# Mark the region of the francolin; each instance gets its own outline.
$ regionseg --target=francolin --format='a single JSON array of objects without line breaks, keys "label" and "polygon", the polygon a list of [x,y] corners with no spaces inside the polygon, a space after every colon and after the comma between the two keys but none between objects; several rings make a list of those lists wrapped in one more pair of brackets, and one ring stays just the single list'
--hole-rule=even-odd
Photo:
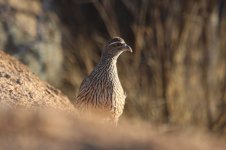
[{"label": "francolin", "polygon": [[116,65],[119,55],[126,51],[132,52],[132,49],[127,45],[123,39],[119,37],[116,37],[107,42],[103,49],[101,58],[99,62],[92,72],[85,78],[81,84],[77,98],[75,102],[75,107],[81,112],[90,114],[94,114],[99,117],[105,122],[106,121],[117,125],[118,120],[123,111],[124,108],[126,95],[123,89],[119,79]]}]

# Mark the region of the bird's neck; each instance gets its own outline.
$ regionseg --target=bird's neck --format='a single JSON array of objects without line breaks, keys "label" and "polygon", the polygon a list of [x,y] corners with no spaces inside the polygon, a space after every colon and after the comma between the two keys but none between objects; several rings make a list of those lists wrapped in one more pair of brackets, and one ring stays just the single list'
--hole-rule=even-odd
[{"label": "bird's neck", "polygon": [[110,57],[102,56],[100,60],[100,64],[105,65],[103,66],[116,67],[116,63],[117,63],[118,56]]},{"label": "bird's neck", "polygon": [[104,57],[102,56],[98,65],[97,66],[98,70],[100,70],[107,73],[107,74],[112,75],[116,75],[116,76],[118,75],[116,63],[117,63],[117,58],[119,57]]}]

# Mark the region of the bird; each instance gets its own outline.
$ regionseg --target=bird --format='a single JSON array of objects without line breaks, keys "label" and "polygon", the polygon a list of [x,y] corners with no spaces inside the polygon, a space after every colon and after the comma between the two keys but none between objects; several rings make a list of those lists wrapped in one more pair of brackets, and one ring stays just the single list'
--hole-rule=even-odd
[{"label": "bird", "polygon": [[125,103],[126,95],[119,79],[116,62],[118,58],[122,53],[127,51],[132,53],[133,52],[130,46],[126,44],[122,38],[118,37],[114,37],[106,43],[103,48],[101,57],[99,62],[93,70],[81,83],[77,97],[74,103],[74,105],[80,113],[94,114],[100,118],[103,122],[109,122],[117,127],[118,120],[123,112],[124,107]]}]

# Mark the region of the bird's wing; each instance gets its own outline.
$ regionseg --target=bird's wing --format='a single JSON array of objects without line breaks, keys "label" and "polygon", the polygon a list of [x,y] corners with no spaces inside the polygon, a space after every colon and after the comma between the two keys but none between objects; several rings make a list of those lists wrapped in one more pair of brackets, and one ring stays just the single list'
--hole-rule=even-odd
[{"label": "bird's wing", "polygon": [[89,77],[86,77],[82,82],[80,86],[79,92],[80,90],[81,92],[81,90],[89,85],[90,81]]}]

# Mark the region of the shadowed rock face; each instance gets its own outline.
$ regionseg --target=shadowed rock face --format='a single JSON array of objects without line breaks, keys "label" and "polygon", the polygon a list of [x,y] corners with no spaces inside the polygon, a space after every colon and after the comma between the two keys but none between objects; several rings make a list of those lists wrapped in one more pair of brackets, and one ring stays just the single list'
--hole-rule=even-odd
[{"label": "shadowed rock face", "polygon": [[56,15],[52,11],[52,3],[48,0],[44,1],[36,0],[6,0],[0,0],[0,11],[1,9],[0,18],[1,18],[0,23],[0,49],[3,49],[11,54],[15,55],[23,62],[28,65],[31,70],[37,74],[40,78],[49,82],[52,84],[57,85],[61,80],[60,73],[62,68],[63,59],[61,41],[61,31],[60,31]]},{"label": "shadowed rock face", "polygon": [[168,133],[159,128],[151,127],[144,123],[131,123],[125,122],[117,128],[110,128],[90,120],[79,120],[68,114],[49,111],[29,111],[29,112],[18,110],[12,111],[9,110],[5,111],[0,111],[0,148],[5,150],[14,149],[29,149],[33,150],[44,149],[56,150],[61,149],[68,149],[66,150],[79,149],[130,149],[165,150],[225,150],[225,145],[216,139],[204,134],[195,131],[185,132],[172,131]]},{"label": "shadowed rock face", "polygon": [[32,108],[34,107],[51,108],[59,110],[63,110],[70,111],[74,110],[74,108],[67,97],[62,94],[61,92],[45,82],[42,81],[31,72],[29,71],[27,67],[23,65],[17,60],[6,54],[2,51],[0,51],[0,103],[1,107],[7,106],[11,108],[17,107]]}]

